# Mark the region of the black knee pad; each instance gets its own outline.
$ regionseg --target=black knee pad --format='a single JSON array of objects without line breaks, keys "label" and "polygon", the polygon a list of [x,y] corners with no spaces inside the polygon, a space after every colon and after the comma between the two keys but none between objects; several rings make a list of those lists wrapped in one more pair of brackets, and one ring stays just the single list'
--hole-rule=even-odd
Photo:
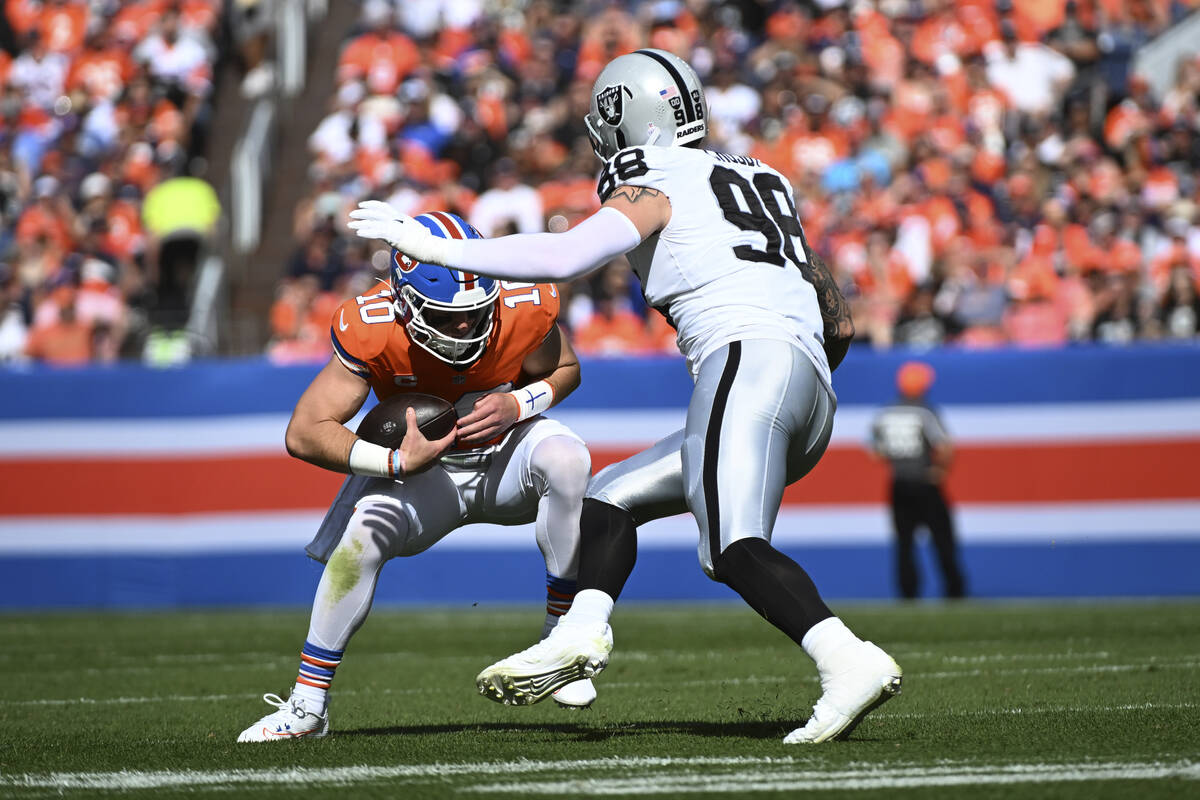
[{"label": "black knee pad", "polygon": [[736,589],[738,584],[751,580],[773,561],[771,554],[777,552],[766,540],[754,537],[736,540],[713,559],[713,578]]},{"label": "black knee pad", "polygon": [[636,525],[632,513],[594,498],[584,498],[580,522],[581,537],[578,589],[598,589],[604,591],[614,599],[618,597],[636,561],[637,547]]}]

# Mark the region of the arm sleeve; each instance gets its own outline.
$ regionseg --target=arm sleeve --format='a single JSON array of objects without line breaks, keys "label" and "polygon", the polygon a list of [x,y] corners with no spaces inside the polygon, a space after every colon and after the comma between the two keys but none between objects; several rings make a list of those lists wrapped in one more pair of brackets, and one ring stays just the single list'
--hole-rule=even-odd
[{"label": "arm sleeve", "polygon": [[554,282],[572,280],[601,266],[613,258],[631,250],[641,243],[641,237],[636,227],[623,213],[611,208],[602,209],[565,233],[516,234],[492,239],[447,240],[448,245],[446,263],[457,268],[496,278],[540,282]]}]

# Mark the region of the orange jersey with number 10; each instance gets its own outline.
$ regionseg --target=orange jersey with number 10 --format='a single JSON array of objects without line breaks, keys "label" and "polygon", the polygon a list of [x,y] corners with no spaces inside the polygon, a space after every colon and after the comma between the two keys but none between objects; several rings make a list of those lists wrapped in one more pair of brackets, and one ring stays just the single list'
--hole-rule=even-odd
[{"label": "orange jersey with number 10", "polygon": [[417,392],[438,396],[455,405],[460,417],[468,413],[477,397],[495,391],[509,391],[518,381],[524,359],[544,342],[556,323],[560,301],[555,285],[502,281],[494,318],[493,328],[482,356],[467,368],[458,370],[412,342],[404,326],[397,321],[390,286],[377,293],[348,299],[333,314],[331,333],[335,354],[346,368],[369,381],[378,401],[402,392]]}]

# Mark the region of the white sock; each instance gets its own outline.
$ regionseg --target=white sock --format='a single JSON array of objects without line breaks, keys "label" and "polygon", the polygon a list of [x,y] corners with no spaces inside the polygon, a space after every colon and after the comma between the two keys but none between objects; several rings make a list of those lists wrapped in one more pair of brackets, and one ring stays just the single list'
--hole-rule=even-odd
[{"label": "white sock", "polygon": [[848,644],[857,643],[861,641],[838,617],[830,617],[819,622],[809,629],[802,640],[802,648],[814,661],[820,671],[824,672],[832,666],[838,651]]},{"label": "white sock", "polygon": [[564,616],[562,620],[571,624],[587,624],[602,623],[607,624],[612,613],[615,601],[606,593],[600,590],[586,589],[577,593],[568,612]]},{"label": "white sock", "polygon": [[306,710],[319,716],[323,714],[327,704],[328,694],[327,690],[298,683],[293,686],[292,696],[302,698],[305,702],[305,708]]}]

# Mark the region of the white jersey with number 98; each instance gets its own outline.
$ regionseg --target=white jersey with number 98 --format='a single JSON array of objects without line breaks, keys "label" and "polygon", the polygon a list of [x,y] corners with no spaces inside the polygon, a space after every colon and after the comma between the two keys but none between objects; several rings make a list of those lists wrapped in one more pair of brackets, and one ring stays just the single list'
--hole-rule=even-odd
[{"label": "white jersey with number 98", "polygon": [[826,386],[831,388],[830,372],[823,346],[823,324],[815,291],[799,269],[807,261],[804,234],[795,210],[792,187],[780,173],[755,159],[690,148],[649,146],[625,148],[608,161],[601,172],[598,191],[603,202],[621,185],[651,188],[664,193],[671,203],[670,223],[627,255],[649,304],[666,314],[677,333],[678,345],[694,377],[704,357],[733,340],[769,339],[793,342],[810,357]]}]

